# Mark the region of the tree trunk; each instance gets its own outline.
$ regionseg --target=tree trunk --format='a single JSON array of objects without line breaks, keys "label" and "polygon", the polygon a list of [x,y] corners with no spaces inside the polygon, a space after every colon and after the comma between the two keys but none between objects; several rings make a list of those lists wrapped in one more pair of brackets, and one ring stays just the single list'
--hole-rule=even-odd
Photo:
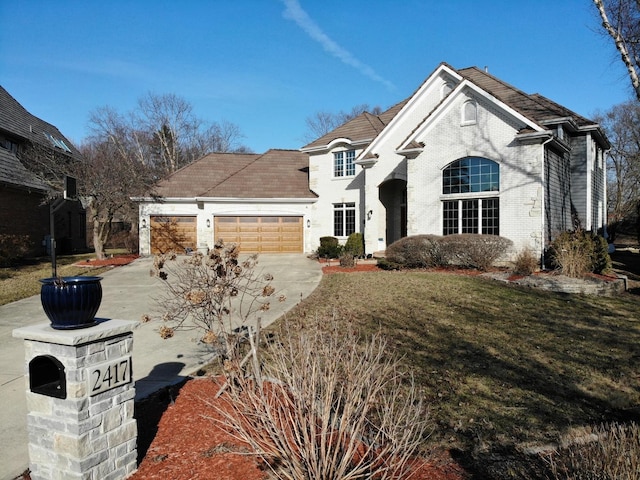
[{"label": "tree trunk", "polygon": [[93,243],[94,249],[97,259],[105,259],[104,245],[101,234],[101,223],[95,215],[93,218]]},{"label": "tree trunk", "polygon": [[100,218],[98,207],[94,200],[89,203],[88,206],[93,223],[92,233],[93,231],[93,243],[94,249],[97,259],[103,259],[106,257],[105,250],[105,245],[109,237],[111,229],[111,219],[105,221]]},{"label": "tree trunk", "polygon": [[631,39],[624,39],[619,31],[614,28],[609,21],[604,4],[602,0],[593,0],[599,12],[602,22],[603,27],[609,35],[614,41],[616,47],[626,68],[634,90],[639,101],[640,99],[640,79],[636,70],[636,65],[634,62],[634,58],[627,48],[626,41]]}]

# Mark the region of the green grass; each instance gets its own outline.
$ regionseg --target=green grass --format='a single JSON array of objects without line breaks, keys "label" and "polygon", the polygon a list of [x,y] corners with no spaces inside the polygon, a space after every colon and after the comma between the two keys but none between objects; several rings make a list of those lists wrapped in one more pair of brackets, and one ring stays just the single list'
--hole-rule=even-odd
[{"label": "green grass", "polygon": [[[6,267],[0,268],[0,305],[4,305],[39,293],[41,285],[38,279],[51,277],[52,269],[50,258],[42,258],[29,261],[15,267]],[[109,269],[104,267],[99,268],[81,267],[73,266],[73,263],[90,258],[95,258],[95,254],[82,254],[80,255],[59,256],[56,263],[58,275],[63,276],[86,275],[96,275]]]},{"label": "green grass", "polygon": [[543,444],[557,439],[558,435],[575,426],[596,424],[605,421],[639,419],[640,398],[640,296],[628,294],[612,297],[566,295],[519,288],[480,278],[428,272],[381,272],[325,275],[317,290],[287,316],[294,318],[312,315],[336,315],[352,320],[363,333],[381,330],[392,347],[390,354],[402,357],[406,369],[414,374],[429,403],[435,430],[428,441],[433,445],[470,451],[525,444]]}]

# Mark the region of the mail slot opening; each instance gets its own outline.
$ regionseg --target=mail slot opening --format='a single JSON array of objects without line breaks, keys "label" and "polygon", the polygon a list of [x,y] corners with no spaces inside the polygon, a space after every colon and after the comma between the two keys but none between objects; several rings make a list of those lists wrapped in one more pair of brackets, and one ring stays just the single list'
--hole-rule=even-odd
[{"label": "mail slot opening", "polygon": [[65,369],[61,362],[55,358],[49,355],[34,357],[29,363],[29,380],[31,392],[41,394],[52,397],[66,399],[66,382]]}]

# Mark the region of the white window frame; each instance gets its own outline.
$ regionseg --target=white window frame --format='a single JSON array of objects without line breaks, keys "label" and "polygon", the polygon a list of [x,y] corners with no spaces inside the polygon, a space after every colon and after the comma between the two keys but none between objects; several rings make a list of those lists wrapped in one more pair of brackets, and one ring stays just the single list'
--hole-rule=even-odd
[{"label": "white window frame", "polygon": [[[346,202],[340,203],[333,204],[333,233],[335,237],[344,238],[348,237],[352,233],[356,232],[357,222],[357,211],[355,202]],[[349,231],[347,219],[347,212],[353,212],[353,230]],[[339,233],[337,229],[337,214],[338,212],[342,213],[341,217],[341,232]]]},{"label": "white window frame", "polygon": [[355,155],[355,150],[342,150],[340,151],[334,152],[333,171],[333,178],[349,178],[354,177],[356,172]]},{"label": "white window frame", "polygon": [[[479,196],[481,197],[475,196],[468,196],[452,198],[443,197],[441,202],[442,208],[441,214],[442,218],[441,223],[443,235],[453,235],[466,233],[483,234],[483,202],[497,200],[498,213],[497,218],[497,233],[485,233],[489,235],[500,235],[500,197],[495,195],[489,196]],[[477,201],[477,227],[475,231],[464,231],[464,215],[463,202],[466,201]],[[444,210],[445,202],[456,202],[457,206],[456,210],[457,216],[457,232],[445,232],[445,215]]]}]

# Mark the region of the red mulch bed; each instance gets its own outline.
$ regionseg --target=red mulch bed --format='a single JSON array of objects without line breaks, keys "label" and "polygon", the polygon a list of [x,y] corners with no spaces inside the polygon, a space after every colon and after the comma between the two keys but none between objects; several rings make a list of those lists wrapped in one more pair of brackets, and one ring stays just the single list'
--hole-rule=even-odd
[{"label": "red mulch bed", "polygon": [[[188,381],[181,389],[175,403],[169,406],[159,422],[158,431],[136,473],[128,480],[167,479],[177,480],[198,479],[237,480],[261,480],[269,478],[269,471],[265,470],[258,458],[249,454],[248,446],[231,435],[215,423],[211,418],[221,418],[217,411],[207,403],[217,402],[219,406],[225,403],[214,398],[219,387],[217,383],[209,378],[200,378]],[[410,479],[415,480],[464,480],[471,477],[450,456],[448,452],[440,452],[427,459],[418,461],[418,467]]]},{"label": "red mulch bed", "polygon": [[112,256],[108,258],[100,260],[96,259],[89,259],[75,263],[74,266],[85,266],[89,267],[104,266],[120,266],[128,264],[132,262],[139,257],[137,254],[127,254],[123,255]]}]

